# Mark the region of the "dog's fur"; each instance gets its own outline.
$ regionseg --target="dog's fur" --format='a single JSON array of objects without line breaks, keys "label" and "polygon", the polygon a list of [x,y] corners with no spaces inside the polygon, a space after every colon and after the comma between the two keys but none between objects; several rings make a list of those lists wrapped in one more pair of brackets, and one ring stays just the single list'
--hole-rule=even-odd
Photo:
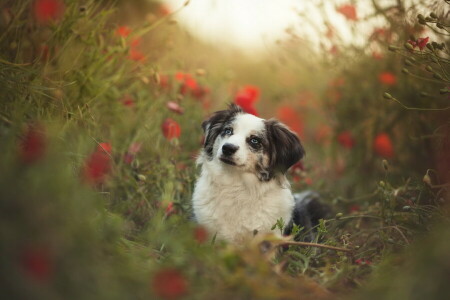
[{"label": "dog's fur", "polygon": [[298,136],[277,120],[265,120],[244,112],[241,108],[235,105],[231,105],[228,110],[218,111],[202,124],[205,134],[204,147],[197,161],[202,166],[201,175],[196,183],[193,198],[193,207],[196,220],[207,229],[210,233],[218,238],[234,243],[240,243],[250,238],[256,233],[271,233],[280,234],[278,230],[272,232],[271,228],[281,217],[288,225],[287,234],[292,227],[293,223],[304,225],[311,220],[298,211],[295,207],[305,211],[308,204],[294,198],[285,174],[288,169],[306,154]]}]

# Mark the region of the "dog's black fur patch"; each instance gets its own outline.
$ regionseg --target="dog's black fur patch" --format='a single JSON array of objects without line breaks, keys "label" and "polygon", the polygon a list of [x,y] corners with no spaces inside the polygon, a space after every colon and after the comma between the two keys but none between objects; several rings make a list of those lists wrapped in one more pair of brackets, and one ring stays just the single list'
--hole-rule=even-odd
[{"label": "dog's black fur patch", "polygon": [[210,118],[202,123],[202,127],[205,133],[204,149],[207,155],[208,159],[212,159],[212,155],[214,143],[216,139],[225,127],[230,123],[231,123],[235,116],[240,113],[244,113],[241,107],[234,104],[230,104],[229,109],[215,112]]},{"label": "dog's black fur patch", "polygon": [[291,235],[294,224],[300,227],[303,227],[303,231],[293,239],[310,242],[315,240],[317,231],[316,228],[319,224],[319,220],[327,217],[330,213],[330,208],[322,203],[320,201],[320,197],[318,193],[313,191],[307,191],[294,194],[295,204],[291,220],[285,228],[284,235]]},{"label": "dog's black fur patch", "polygon": [[289,168],[301,159],[305,155],[305,151],[297,135],[277,120],[272,119],[265,121],[267,144],[267,152],[269,156],[269,165],[268,170],[272,177],[277,172],[285,173]]}]

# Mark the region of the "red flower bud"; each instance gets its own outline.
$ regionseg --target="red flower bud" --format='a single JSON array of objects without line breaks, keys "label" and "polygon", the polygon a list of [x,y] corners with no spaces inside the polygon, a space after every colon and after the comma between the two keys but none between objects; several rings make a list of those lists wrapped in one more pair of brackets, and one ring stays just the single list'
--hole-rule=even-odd
[{"label": "red flower bud", "polygon": [[355,143],[354,139],[350,131],[343,131],[345,132],[341,132],[337,137],[338,143],[342,145],[344,148],[351,149],[354,147]]},{"label": "red flower bud", "polygon": [[375,138],[373,146],[375,153],[385,158],[392,158],[394,155],[394,151],[393,147],[392,142],[388,134],[384,133],[379,133]]},{"label": "red flower bud", "polygon": [[171,140],[175,138],[179,138],[181,134],[181,128],[179,124],[174,120],[170,118],[168,118],[162,123],[161,127],[163,132],[163,135],[169,140]]},{"label": "red flower bud", "polygon": [[55,20],[62,16],[64,12],[64,3],[59,0],[35,0],[33,7],[33,12],[35,17],[38,22],[43,23],[47,23],[51,21],[51,20]]},{"label": "red flower bud", "polygon": [[29,125],[25,134],[19,144],[19,156],[20,160],[27,164],[30,164],[35,162],[42,158],[44,155],[47,147],[46,138],[43,130],[44,129],[37,125]]},{"label": "red flower bud", "polygon": [[177,299],[187,294],[188,287],[188,283],[184,276],[176,269],[166,268],[168,269],[162,269],[156,272],[152,280],[152,287],[154,291],[157,296],[163,299]]}]

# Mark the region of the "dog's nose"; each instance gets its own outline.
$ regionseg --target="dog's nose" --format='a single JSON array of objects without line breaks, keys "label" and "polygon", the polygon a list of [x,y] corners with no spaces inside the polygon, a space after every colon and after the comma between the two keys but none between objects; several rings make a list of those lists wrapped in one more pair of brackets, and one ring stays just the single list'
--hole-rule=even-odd
[{"label": "dog's nose", "polygon": [[223,155],[228,156],[230,156],[234,154],[239,148],[240,147],[229,143],[227,143],[223,145],[222,150]]}]

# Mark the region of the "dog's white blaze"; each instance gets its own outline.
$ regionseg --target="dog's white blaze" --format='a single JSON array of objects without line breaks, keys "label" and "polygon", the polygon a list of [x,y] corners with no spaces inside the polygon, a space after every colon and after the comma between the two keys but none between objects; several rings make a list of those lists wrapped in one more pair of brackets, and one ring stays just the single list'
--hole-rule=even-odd
[{"label": "dog's white blaze", "polygon": [[252,168],[254,164],[254,160],[248,147],[247,138],[252,134],[256,134],[264,131],[265,127],[264,120],[253,115],[249,114],[240,114],[236,116],[236,117],[232,125],[233,127],[233,135],[222,138],[218,138],[216,147],[215,148],[215,155],[218,159],[222,154],[222,146],[227,143],[235,145],[239,147],[238,151],[234,154],[233,159],[236,165],[247,168]]},{"label": "dog's white blaze", "polygon": [[[225,138],[218,137],[214,147],[212,160],[206,159],[205,154],[201,154],[197,162],[202,165],[201,174],[195,186],[193,197],[193,206],[196,219],[202,225],[213,235],[217,234],[217,238],[226,240],[235,243],[239,243],[252,237],[255,230],[262,234],[272,232],[271,228],[281,217],[286,223],[290,220],[294,204],[294,200],[284,175],[280,178],[265,182],[260,181],[254,171],[253,167],[246,166],[242,167],[226,165],[219,160],[222,145],[228,142],[240,146],[238,150],[233,157],[235,162],[239,165],[251,161],[252,154],[246,143],[246,138],[251,134],[263,131],[265,127],[264,120],[249,114],[239,114],[233,122],[233,135]],[[273,233],[280,235],[280,231],[276,229]]]}]

